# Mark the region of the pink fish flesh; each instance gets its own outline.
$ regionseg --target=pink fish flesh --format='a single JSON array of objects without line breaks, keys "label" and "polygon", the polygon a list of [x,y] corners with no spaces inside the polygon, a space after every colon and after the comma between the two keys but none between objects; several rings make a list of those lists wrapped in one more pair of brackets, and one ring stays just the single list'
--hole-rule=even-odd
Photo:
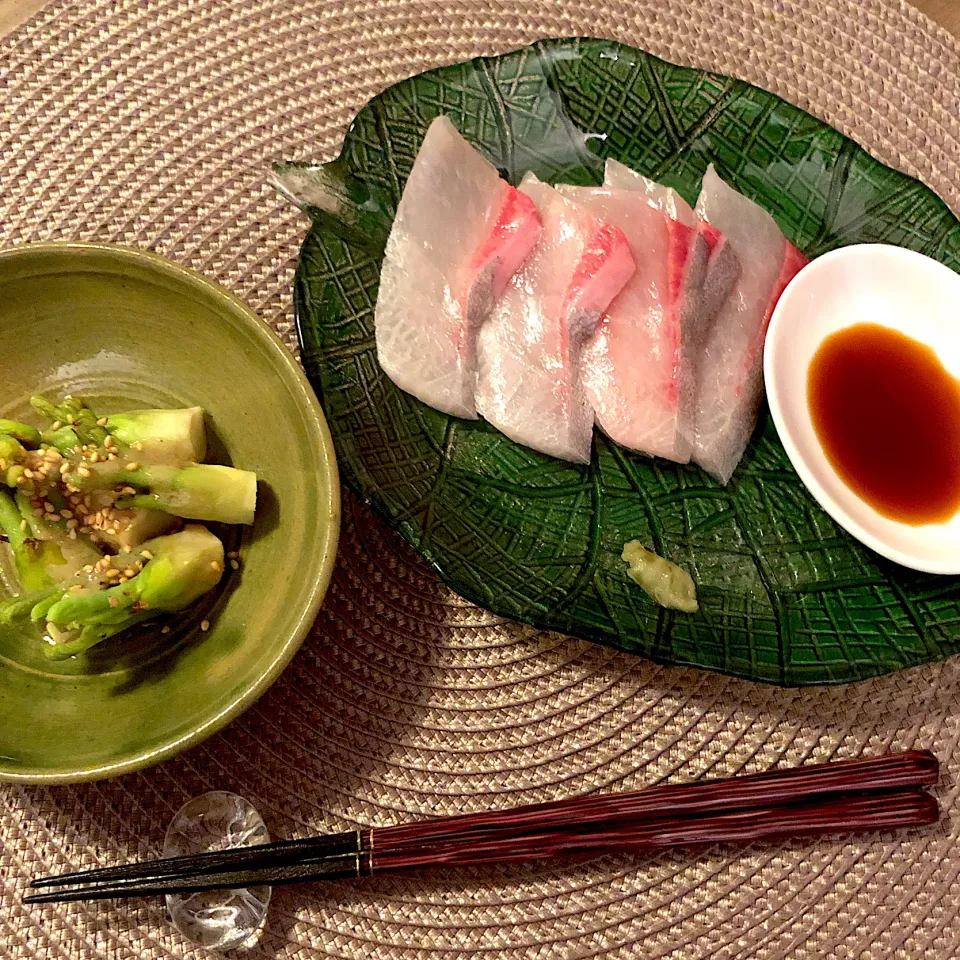
[{"label": "pink fish flesh", "polygon": [[693,460],[724,484],[729,480],[741,458],[755,427],[763,390],[762,371],[763,346],[770,317],[783,288],[808,261],[785,239],[772,216],[724,182],[710,165],[705,174],[696,212],[700,217],[723,234],[740,263],[740,273],[731,296],[727,298],[707,334],[697,365],[697,400]]},{"label": "pink fish flesh", "polygon": [[700,219],[677,191],[647,178],[614,159],[607,159],[605,169],[605,185],[625,189],[640,190],[669,216],[683,224],[696,228],[707,247],[707,266],[703,284],[699,294],[702,299],[696,313],[700,328],[685,330],[685,335],[694,343],[699,342],[705,334],[706,330],[733,289],[740,272],[740,266],[735,254],[723,234],[714,226]]},{"label": "pink fish flesh", "polygon": [[684,327],[697,324],[698,295],[706,268],[706,244],[699,240],[697,230],[670,217],[644,191],[562,186],[559,191],[585,208],[598,219],[621,229],[629,242],[637,270],[610,305],[583,351],[581,376],[589,403],[593,406],[597,425],[614,441],[635,450],[681,462],[690,458],[694,404],[692,368],[685,349]]},{"label": "pink fish flesh", "polygon": [[446,117],[437,117],[428,130],[406,184],[386,246],[375,312],[377,353],[381,367],[396,385],[438,410],[465,418],[475,418],[476,333],[515,271],[535,245],[540,233],[540,218],[532,201],[500,178],[495,167],[464,140]]},{"label": "pink fish flesh", "polygon": [[592,333],[598,320],[635,271],[635,265],[626,236],[616,226],[606,225],[529,173],[519,188],[536,203],[544,226],[539,243],[514,276],[481,329],[478,341],[479,358],[476,403],[479,413],[511,439],[549,455],[577,462],[589,462],[594,418],[579,375],[581,345]]}]

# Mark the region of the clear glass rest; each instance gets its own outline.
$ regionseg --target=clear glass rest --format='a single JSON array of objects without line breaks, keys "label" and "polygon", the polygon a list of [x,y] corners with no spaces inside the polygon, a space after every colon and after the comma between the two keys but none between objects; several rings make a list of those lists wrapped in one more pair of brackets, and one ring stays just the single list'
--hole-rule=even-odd
[{"label": "clear glass rest", "polygon": [[[260,886],[249,889],[227,890],[166,896],[166,904],[171,921],[184,936],[205,948],[227,950],[252,944],[264,925],[271,896],[271,887]],[[164,857],[182,856],[266,843],[270,840],[267,828],[258,811],[242,797],[226,791],[213,791],[190,800],[175,815],[166,833],[163,850]]]}]

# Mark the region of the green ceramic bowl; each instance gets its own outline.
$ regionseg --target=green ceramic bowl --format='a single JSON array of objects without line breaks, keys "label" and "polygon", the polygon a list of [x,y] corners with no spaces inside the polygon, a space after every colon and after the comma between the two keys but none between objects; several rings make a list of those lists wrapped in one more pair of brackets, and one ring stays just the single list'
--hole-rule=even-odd
[{"label": "green ceramic bowl", "polygon": [[[28,782],[68,782],[112,776],[152,764],[204,739],[252,704],[278,676],[302,641],[316,615],[331,577],[339,528],[339,484],[333,448],[322,411],[295,361],[251,310],[225,290],[155,255],[124,248],[78,244],[37,244],[0,252],[0,416],[30,418],[28,396],[38,392],[89,397],[106,413],[129,407],[200,405],[207,411],[212,459],[256,471],[260,479],[258,515],[252,529],[227,531],[241,553],[241,569],[229,572],[218,592],[181,616],[167,636],[156,626],[107,641],[84,658],[55,664],[43,657],[38,634],[0,627],[0,779]],[[206,617],[213,625],[205,634],[198,625]]]}]

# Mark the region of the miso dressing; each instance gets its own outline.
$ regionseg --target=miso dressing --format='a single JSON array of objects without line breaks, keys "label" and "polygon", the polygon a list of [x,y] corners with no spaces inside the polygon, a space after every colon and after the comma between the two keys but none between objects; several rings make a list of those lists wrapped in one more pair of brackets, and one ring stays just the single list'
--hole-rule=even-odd
[{"label": "miso dressing", "polygon": [[830,463],[847,486],[883,516],[911,525],[946,522],[960,509],[960,381],[951,375],[931,348],[895,330],[877,324],[860,323],[836,332],[823,341],[810,363],[807,380],[807,398],[814,429]]}]

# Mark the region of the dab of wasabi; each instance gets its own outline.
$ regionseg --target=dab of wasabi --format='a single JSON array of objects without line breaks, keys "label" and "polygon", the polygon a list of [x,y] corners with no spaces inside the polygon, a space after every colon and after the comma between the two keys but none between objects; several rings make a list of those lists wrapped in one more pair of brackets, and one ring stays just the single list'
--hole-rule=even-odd
[{"label": "dab of wasabi", "polygon": [[699,609],[693,580],[687,572],[675,564],[646,549],[639,541],[634,540],[625,544],[621,557],[629,565],[628,574],[655,602],[666,608],[675,609],[688,613],[696,613]]}]

